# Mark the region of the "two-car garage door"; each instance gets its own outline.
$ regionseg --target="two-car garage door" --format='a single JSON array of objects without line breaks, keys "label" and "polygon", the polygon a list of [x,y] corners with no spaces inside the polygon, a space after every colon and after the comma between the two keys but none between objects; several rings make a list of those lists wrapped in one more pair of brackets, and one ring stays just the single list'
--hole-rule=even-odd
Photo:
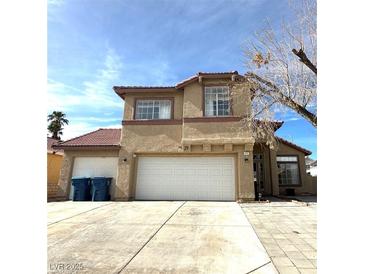
[{"label": "two-car garage door", "polygon": [[140,200],[235,200],[235,182],[234,161],[233,157],[139,157],[138,162],[135,199]]}]

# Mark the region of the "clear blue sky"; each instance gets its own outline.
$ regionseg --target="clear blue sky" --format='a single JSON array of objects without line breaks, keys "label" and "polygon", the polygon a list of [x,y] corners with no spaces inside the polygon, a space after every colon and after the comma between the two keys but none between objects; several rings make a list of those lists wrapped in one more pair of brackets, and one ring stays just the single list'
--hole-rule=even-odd
[{"label": "clear blue sky", "polygon": [[[112,90],[113,85],[172,85],[201,71],[209,72],[238,70],[242,74],[246,72],[243,62],[242,49],[245,41],[251,37],[252,33],[263,25],[265,19],[269,18],[275,24],[279,24],[281,19],[288,14],[287,0],[193,0],[136,0],[132,1],[114,0],[48,0],[48,111],[61,110],[66,113],[70,123],[65,129],[63,139],[68,139],[101,127],[120,127],[123,111],[123,102]],[[287,113],[284,117],[278,117],[285,121],[283,127],[277,131],[278,135],[312,151],[312,157],[316,159],[316,131],[310,124],[294,114]]]}]

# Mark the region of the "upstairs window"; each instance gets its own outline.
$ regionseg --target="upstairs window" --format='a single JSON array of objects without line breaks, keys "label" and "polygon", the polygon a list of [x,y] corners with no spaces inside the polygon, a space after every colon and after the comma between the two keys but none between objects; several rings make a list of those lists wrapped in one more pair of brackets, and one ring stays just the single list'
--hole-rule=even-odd
[{"label": "upstairs window", "polygon": [[279,173],[279,185],[287,185],[285,186],[294,185],[300,185],[299,172],[298,161],[298,157],[296,156],[277,156],[277,162]]},{"label": "upstairs window", "polygon": [[216,87],[205,87],[205,116],[229,116],[230,114],[230,105],[229,92],[229,88],[225,86],[218,86]]},{"label": "upstairs window", "polygon": [[170,119],[172,118],[171,113],[171,104],[172,106],[171,100],[154,100],[150,99],[152,100],[137,100],[136,104],[135,117],[136,120],[143,120],[164,119]]}]

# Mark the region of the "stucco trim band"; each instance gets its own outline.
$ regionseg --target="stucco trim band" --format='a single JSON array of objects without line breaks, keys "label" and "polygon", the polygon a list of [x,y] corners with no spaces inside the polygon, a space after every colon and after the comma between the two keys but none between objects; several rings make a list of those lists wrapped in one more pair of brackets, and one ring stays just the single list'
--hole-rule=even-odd
[{"label": "stucco trim band", "polygon": [[182,124],[182,120],[180,119],[157,119],[153,120],[124,120],[122,121],[122,125],[178,125]]},{"label": "stucco trim band", "polygon": [[235,122],[240,121],[244,118],[241,117],[233,116],[227,116],[223,117],[203,117],[185,118],[183,119],[184,123],[193,123],[210,122]]}]

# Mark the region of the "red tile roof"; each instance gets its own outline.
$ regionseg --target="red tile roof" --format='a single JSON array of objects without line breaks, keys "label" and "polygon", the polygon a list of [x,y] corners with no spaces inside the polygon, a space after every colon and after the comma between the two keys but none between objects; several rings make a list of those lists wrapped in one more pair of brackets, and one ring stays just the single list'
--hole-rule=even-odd
[{"label": "red tile roof", "polygon": [[195,75],[182,81],[178,83],[174,86],[114,86],[113,89],[122,99],[124,99],[124,95],[128,92],[162,92],[160,91],[167,92],[175,92],[177,91],[186,85],[199,79],[200,76],[215,77],[215,76],[220,77],[220,76],[229,77],[233,75],[239,75],[237,71],[231,71],[227,72],[199,72]]},{"label": "red tile roof", "polygon": [[174,86],[116,86],[112,88],[130,89],[173,89],[176,87]]},{"label": "red tile roof", "polygon": [[279,140],[278,141],[289,146],[302,152],[307,156],[307,155],[311,155],[312,153],[312,152],[295,144],[284,139],[277,136],[275,137]]},{"label": "red tile roof", "polygon": [[67,149],[65,148],[82,147],[109,147],[111,148],[116,147],[120,147],[121,129],[113,129],[101,128],[97,130],[63,142],[61,142],[57,145],[53,147],[58,148],[62,148]]},{"label": "red tile roof", "polygon": [[227,72],[198,72],[197,75],[224,75],[228,74],[229,75],[234,74],[238,75],[238,71],[229,71]]},{"label": "red tile roof", "polygon": [[228,72],[199,72],[194,76],[188,78],[176,84],[176,88],[178,89],[183,87],[188,84],[196,80],[198,80],[199,76],[216,76],[214,75],[220,76],[224,76],[239,75],[237,71],[232,71]]}]

